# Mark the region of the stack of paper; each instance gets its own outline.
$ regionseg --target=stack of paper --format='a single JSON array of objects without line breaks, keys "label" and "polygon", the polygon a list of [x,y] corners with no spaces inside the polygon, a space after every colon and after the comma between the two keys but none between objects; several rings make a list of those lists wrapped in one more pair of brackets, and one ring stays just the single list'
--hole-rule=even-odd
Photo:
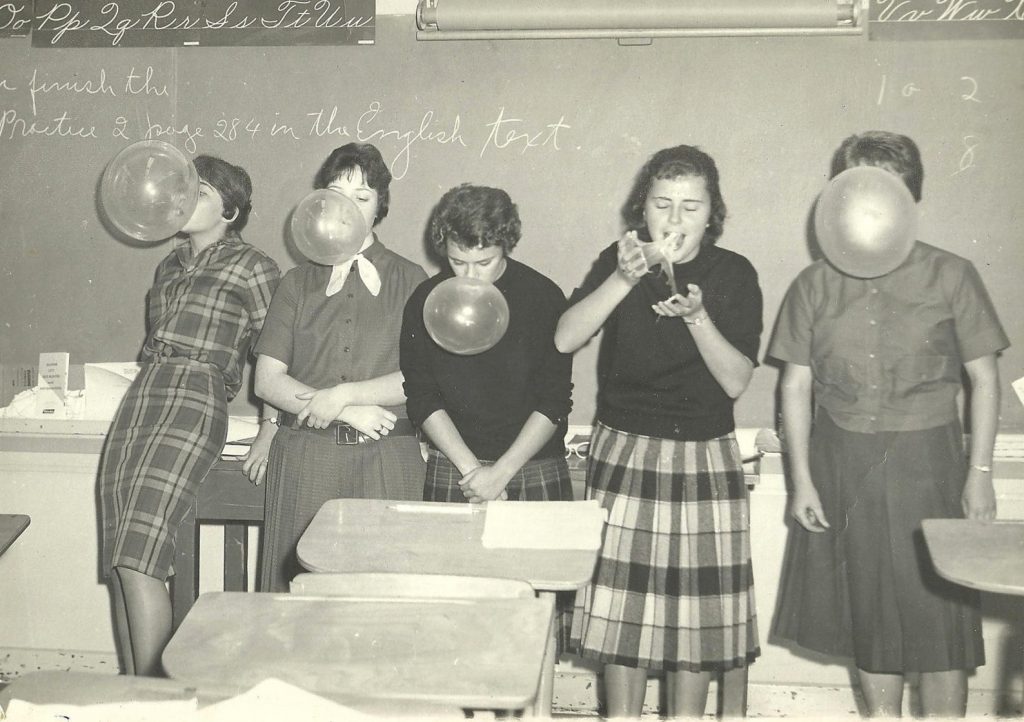
[{"label": "stack of paper", "polygon": [[259,424],[257,420],[251,417],[229,416],[226,442],[221,455],[225,458],[232,458],[245,456],[249,451],[251,445],[259,429]]},{"label": "stack of paper", "polygon": [[126,392],[140,370],[140,364],[136,362],[111,362],[107,363],[88,363],[84,364],[85,390],[85,406],[84,419],[112,420]]},{"label": "stack of paper", "polygon": [[574,549],[589,550],[599,548],[607,511],[600,507],[596,500],[581,501],[492,501],[487,503],[482,543],[484,547],[493,548],[548,549]]},{"label": "stack of paper", "polygon": [[8,722],[52,722],[56,720],[68,720],[72,722],[185,722],[197,720],[198,707],[196,699],[180,701],[145,701],[119,702],[85,705],[77,705],[57,703],[36,704],[13,698],[7,706],[6,717],[0,716]]}]

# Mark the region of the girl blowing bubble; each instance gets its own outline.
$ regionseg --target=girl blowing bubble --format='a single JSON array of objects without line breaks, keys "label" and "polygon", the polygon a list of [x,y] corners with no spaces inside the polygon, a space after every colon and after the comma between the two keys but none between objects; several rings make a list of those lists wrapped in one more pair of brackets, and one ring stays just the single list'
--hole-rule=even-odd
[{"label": "girl blowing bubble", "polygon": [[227,431],[227,402],[240,390],[241,373],[251,342],[260,331],[280,275],[275,261],[243,241],[239,233],[248,222],[252,182],[244,169],[211,156],[197,156],[194,161],[200,180],[198,205],[176,241],[174,250],[159,264],[148,301],[148,332],[142,352],[142,367],[116,412],[103,450],[99,473],[103,538],[103,566],[110,578],[119,651],[128,674],[160,676],[160,656],[171,634],[171,605],[165,582],[170,573],[177,528],[195,498],[198,486],[222,451]]},{"label": "girl blowing bubble", "polygon": [[[819,653],[853,657],[869,715],[900,716],[905,673],[920,673],[921,699],[925,716],[964,716],[967,698],[967,670],[985,663],[977,594],[941,579],[932,568],[921,535],[922,518],[995,518],[991,465],[1000,398],[996,353],[1009,344],[978,274],[967,260],[917,240],[902,264],[887,274],[872,278],[853,277],[820,259],[796,278],[783,304],[768,354],[786,363],[782,381],[783,422],[792,478],[791,514],[799,524],[790,533],[773,633]],[[875,130],[847,138],[834,156],[833,176],[858,165],[880,167],[902,178],[916,202],[920,200],[923,170],[917,146],[906,136]],[[971,383],[970,417],[972,422],[969,463],[965,459],[957,400],[963,367]]]}]

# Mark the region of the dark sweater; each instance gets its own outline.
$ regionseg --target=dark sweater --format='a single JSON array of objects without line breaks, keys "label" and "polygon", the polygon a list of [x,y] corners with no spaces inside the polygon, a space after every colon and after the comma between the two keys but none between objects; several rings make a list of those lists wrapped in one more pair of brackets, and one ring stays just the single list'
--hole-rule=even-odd
[{"label": "dark sweater", "polygon": [[[679,440],[707,440],[734,431],[733,402],[709,372],[683,319],[657,316],[650,306],[671,294],[663,275],[651,273],[644,277],[618,305],[604,324],[598,363],[598,421],[623,432]],[[762,324],[762,297],[755,269],[743,256],[716,246],[704,246],[695,260],[673,265],[677,287],[682,294],[690,282],[702,288],[704,307],[722,335],[756,365]],[[616,244],[612,244],[600,254],[581,286],[571,296],[572,305],[599,287],[617,267]]]},{"label": "dark sweater", "polygon": [[400,350],[400,360],[410,419],[418,426],[437,410],[444,409],[473,453],[481,460],[494,461],[508,449],[533,411],[542,413],[558,426],[558,430],[534,458],[564,456],[564,439],[571,402],[571,355],[558,353],[553,340],[555,326],[566,305],[564,294],[553,282],[531,268],[508,257],[506,269],[494,285],[503,293],[509,307],[509,324],[506,333],[494,347],[478,355],[456,355],[440,347],[428,336],[423,319],[424,302],[431,289],[454,275],[448,269],[423,282],[413,293],[404,310]]}]

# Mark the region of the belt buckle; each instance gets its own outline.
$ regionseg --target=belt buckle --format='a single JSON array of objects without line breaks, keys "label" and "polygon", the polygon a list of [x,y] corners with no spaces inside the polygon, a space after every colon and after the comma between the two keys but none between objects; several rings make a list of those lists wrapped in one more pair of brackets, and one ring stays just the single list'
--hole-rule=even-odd
[{"label": "belt buckle", "polygon": [[355,445],[361,443],[361,433],[349,424],[338,424],[336,427],[336,443],[339,445]]}]

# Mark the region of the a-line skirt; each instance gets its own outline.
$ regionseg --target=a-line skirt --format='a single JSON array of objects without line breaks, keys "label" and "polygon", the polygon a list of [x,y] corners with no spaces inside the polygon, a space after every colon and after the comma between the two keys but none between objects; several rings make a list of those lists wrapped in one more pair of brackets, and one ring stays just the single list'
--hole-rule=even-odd
[{"label": "a-line skirt", "polygon": [[166,359],[144,365],[127,392],[113,420],[102,453],[98,476],[103,534],[101,566],[105,575],[115,566],[122,566],[162,580],[173,574],[174,543],[178,527],[194,500],[200,484],[223,449],[227,431],[227,401],[223,377],[216,367],[183,359]]},{"label": "a-line skirt", "polygon": [[593,435],[588,462],[587,496],[598,500],[609,515],[593,583],[577,594],[572,627],[572,648],[587,659],[606,664],[666,671],[723,671],[745,666],[759,655],[749,531],[749,503],[738,446],[733,433],[707,441],[675,441],[625,433],[597,423]]},{"label": "a-line skirt", "polygon": [[425,467],[418,440],[415,436],[394,436],[352,445],[338,445],[332,435],[324,435],[311,430],[282,427],[277,432],[272,443],[268,460],[265,519],[260,556],[260,591],[287,592],[292,578],[305,570],[296,557],[296,547],[304,531],[325,502],[337,498],[360,498],[417,501],[422,499]]},{"label": "a-line skirt", "polygon": [[[506,487],[509,501],[556,501],[573,499],[571,479],[567,463],[564,456],[531,460],[514,475]],[[432,448],[428,450],[427,471],[423,494],[423,501],[446,502],[468,502],[459,484],[463,474],[438,450]]]},{"label": "a-line skirt", "polygon": [[931,562],[920,522],[926,518],[962,518],[961,496],[967,476],[960,422],[920,431],[861,433],[843,430],[820,408],[811,434],[810,471],[830,529],[812,534],[793,522],[789,532],[772,635],[821,654],[853,658],[857,668],[874,673],[928,672],[970,669],[985,663],[977,593],[938,577]]}]

